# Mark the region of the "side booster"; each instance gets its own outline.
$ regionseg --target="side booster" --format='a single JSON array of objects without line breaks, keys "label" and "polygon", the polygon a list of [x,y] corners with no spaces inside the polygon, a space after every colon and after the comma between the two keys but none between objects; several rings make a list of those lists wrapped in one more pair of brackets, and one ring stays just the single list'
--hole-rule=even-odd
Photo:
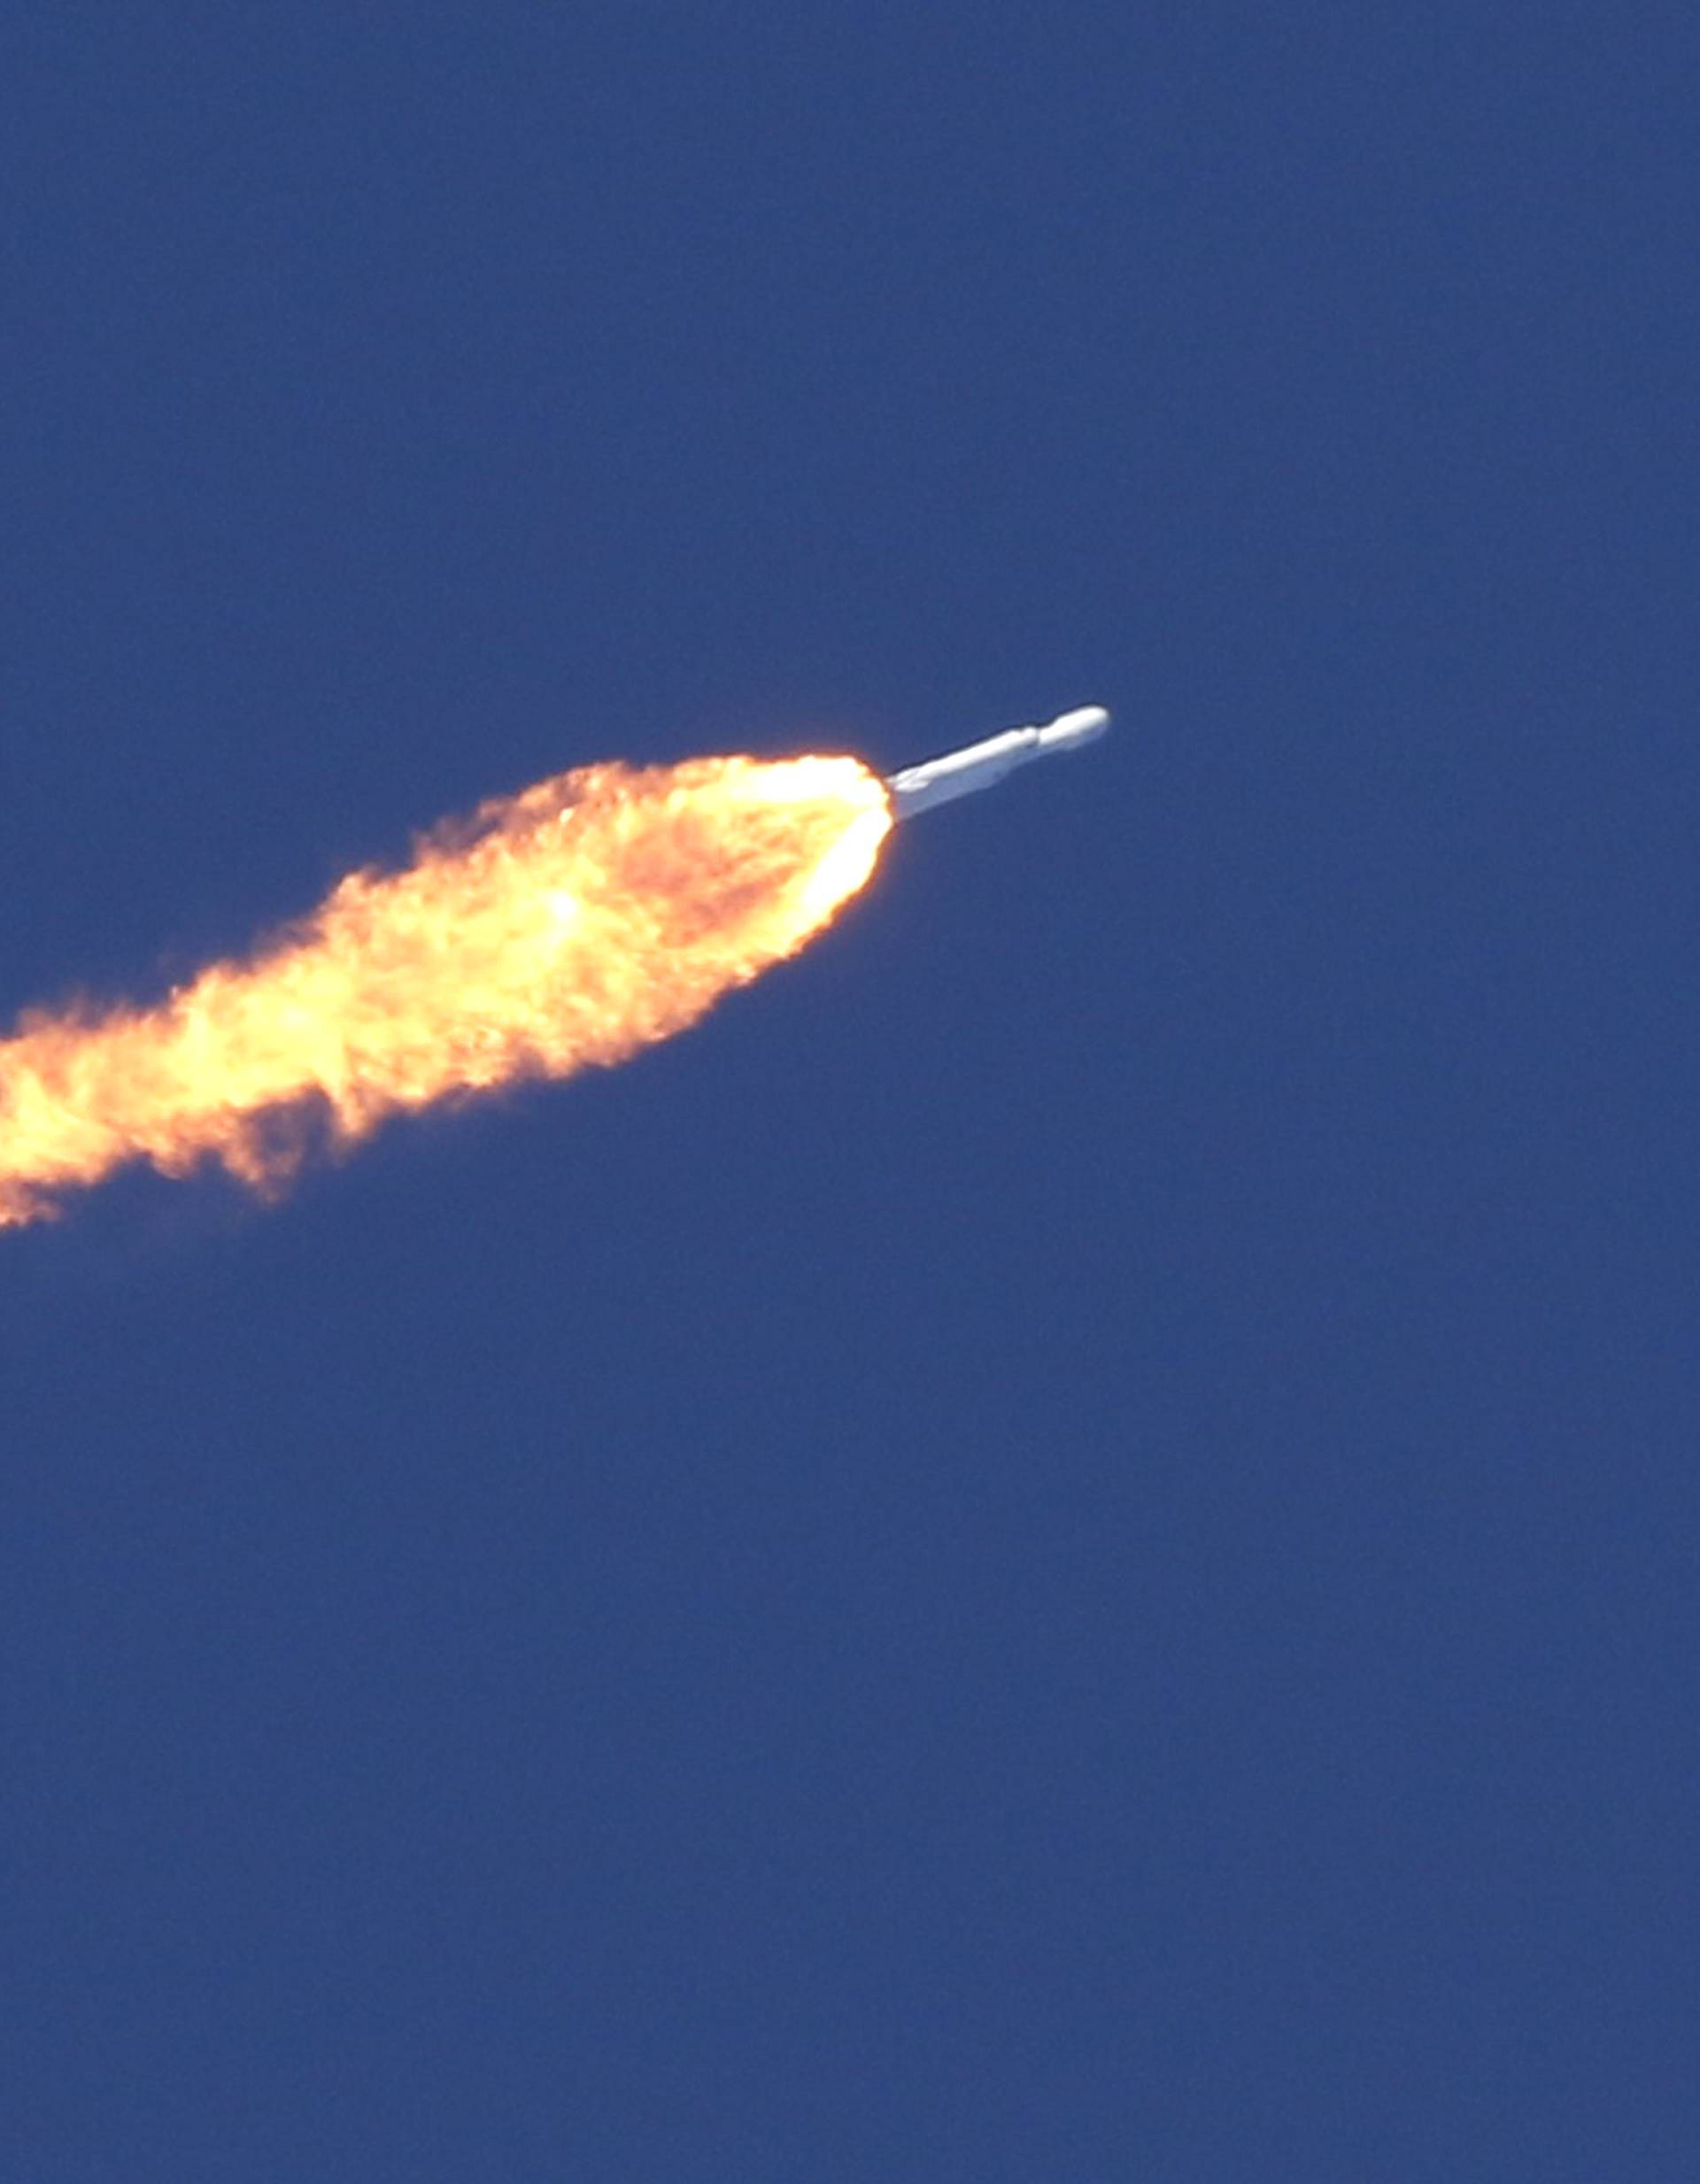
[{"label": "side booster", "polygon": [[1110,714],[1101,706],[1089,706],[1067,712],[1046,725],[1015,728],[935,759],[898,771],[886,779],[895,820],[902,822],[936,806],[994,785],[1016,768],[1057,752],[1080,748],[1104,735],[1110,723]]}]

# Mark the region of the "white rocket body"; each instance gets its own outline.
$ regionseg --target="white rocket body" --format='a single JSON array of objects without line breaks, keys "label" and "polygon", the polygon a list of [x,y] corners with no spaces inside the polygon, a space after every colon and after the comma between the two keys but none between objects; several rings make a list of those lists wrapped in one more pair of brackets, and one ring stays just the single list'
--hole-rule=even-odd
[{"label": "white rocket body", "polygon": [[939,805],[992,786],[1017,767],[1062,751],[1080,748],[1106,733],[1111,720],[1107,709],[1086,706],[1066,713],[1047,724],[1012,729],[942,756],[901,770],[886,778],[895,819],[901,822]]}]

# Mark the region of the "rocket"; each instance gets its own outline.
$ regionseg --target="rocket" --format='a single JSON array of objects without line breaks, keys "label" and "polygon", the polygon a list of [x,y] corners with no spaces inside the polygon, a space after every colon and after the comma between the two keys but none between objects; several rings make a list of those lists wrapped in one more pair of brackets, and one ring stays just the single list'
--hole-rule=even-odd
[{"label": "rocket", "polygon": [[931,807],[994,785],[1014,768],[1042,757],[1084,746],[1107,732],[1111,715],[1101,706],[1087,706],[1067,712],[1045,725],[1014,728],[947,754],[898,771],[885,780],[895,821],[902,822]]}]

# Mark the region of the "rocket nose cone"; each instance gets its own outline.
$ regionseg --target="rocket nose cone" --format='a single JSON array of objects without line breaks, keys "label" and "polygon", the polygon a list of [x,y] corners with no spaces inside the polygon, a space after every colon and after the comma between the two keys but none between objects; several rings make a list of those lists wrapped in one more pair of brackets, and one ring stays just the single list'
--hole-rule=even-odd
[{"label": "rocket nose cone", "polygon": [[1069,711],[1039,729],[1039,748],[1048,751],[1082,746],[1103,735],[1110,726],[1110,715],[1105,708],[1094,705]]}]

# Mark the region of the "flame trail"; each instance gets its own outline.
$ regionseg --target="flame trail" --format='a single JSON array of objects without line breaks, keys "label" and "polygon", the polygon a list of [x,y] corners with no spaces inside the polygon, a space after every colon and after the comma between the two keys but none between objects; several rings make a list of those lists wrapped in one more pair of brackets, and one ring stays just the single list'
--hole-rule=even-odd
[{"label": "flame trail", "polygon": [[611,1064],[698,1019],[721,994],[800,949],[867,882],[892,819],[884,785],[853,757],[775,760],[729,757],[640,770],[603,764],[555,777],[423,837],[406,870],[352,873],[309,917],[241,961],[216,962],[151,1010],[27,1012],[0,1048],[0,1228],[53,1215],[56,1194],[139,1160],[176,1177],[211,1159],[263,1193],[282,1186],[317,1135],[352,1145],[390,1115],[537,1076],[560,1077],[590,1063]]}]

